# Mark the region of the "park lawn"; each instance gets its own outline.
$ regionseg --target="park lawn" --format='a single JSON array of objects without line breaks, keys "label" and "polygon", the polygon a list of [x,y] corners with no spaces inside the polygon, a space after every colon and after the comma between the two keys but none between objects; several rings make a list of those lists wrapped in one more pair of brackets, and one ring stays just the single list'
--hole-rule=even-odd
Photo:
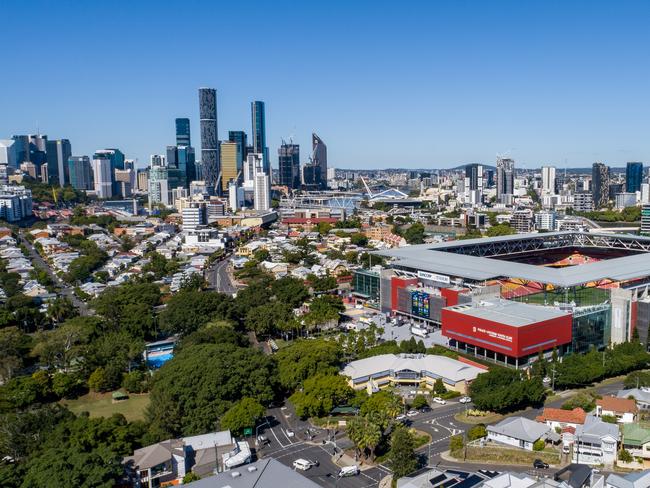
[{"label": "park lawn", "polygon": [[77,415],[85,411],[89,412],[90,417],[109,417],[116,413],[124,415],[127,420],[131,421],[144,419],[144,413],[146,408],[149,404],[149,394],[130,394],[128,399],[114,403],[112,400],[112,393],[89,393],[73,400],[61,400],[61,403],[71,411]]},{"label": "park lawn", "polygon": [[[560,463],[560,457],[558,451],[548,449],[543,451],[528,451],[521,449],[488,446],[484,447],[467,446],[465,461],[474,461],[489,462],[501,464],[531,465],[535,459],[539,459],[551,465],[556,465]],[[451,453],[452,456],[458,459],[463,459],[463,450]]]}]

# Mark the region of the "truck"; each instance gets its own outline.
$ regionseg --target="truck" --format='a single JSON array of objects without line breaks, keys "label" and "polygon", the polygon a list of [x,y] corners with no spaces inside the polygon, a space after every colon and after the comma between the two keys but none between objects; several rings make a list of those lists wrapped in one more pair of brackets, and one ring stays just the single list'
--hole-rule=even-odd
[{"label": "truck", "polygon": [[420,328],[416,326],[411,326],[410,330],[411,334],[412,334],[419,337],[426,338],[428,335],[428,330],[423,328]]}]

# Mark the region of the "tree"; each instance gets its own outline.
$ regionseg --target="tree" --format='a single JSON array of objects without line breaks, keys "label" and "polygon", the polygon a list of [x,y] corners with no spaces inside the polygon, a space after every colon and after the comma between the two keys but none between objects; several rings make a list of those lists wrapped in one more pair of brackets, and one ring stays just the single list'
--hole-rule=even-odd
[{"label": "tree", "polygon": [[507,224],[497,224],[499,225],[492,226],[488,229],[487,234],[488,237],[494,237],[515,234],[516,230]]},{"label": "tree", "polygon": [[109,383],[107,377],[106,372],[103,368],[99,367],[93,371],[88,379],[88,385],[91,390],[98,392],[106,391],[109,387]]},{"label": "tree", "polygon": [[434,388],[433,386],[434,393],[438,394],[442,394],[446,393],[447,390],[441,378],[437,378],[435,382],[434,383]]},{"label": "tree", "polygon": [[333,276],[327,275],[322,277],[318,277],[312,273],[307,276],[307,280],[311,285],[312,289],[316,292],[325,292],[336,289],[338,285],[335,278]]},{"label": "tree", "polygon": [[272,301],[256,307],[252,309],[246,314],[245,321],[246,329],[254,331],[258,335],[267,337],[273,335],[276,331],[278,325],[291,319],[292,315],[292,310],[287,304],[276,301]]},{"label": "tree", "polygon": [[160,291],[158,286],[152,283],[126,283],[120,286],[108,288],[92,302],[92,307],[104,320],[105,328],[114,332],[125,331],[135,338],[145,338],[155,336],[153,313],[153,308],[160,303]]},{"label": "tree", "polygon": [[472,383],[470,387],[470,394],[476,407],[481,410],[500,412],[513,411],[527,406],[541,404],[546,394],[541,378],[535,377],[528,379],[522,376],[521,371],[497,367],[493,367],[487,372],[479,375]]},{"label": "tree", "polygon": [[24,365],[24,359],[30,350],[31,338],[15,327],[8,327],[0,330],[0,384],[6,382],[13,376],[14,372]]},{"label": "tree", "polygon": [[462,434],[458,434],[450,437],[449,448],[450,452],[454,453],[458,453],[460,451],[464,448],[464,440]]},{"label": "tree", "polygon": [[368,241],[368,239],[365,234],[358,232],[360,233],[355,233],[350,236],[350,240],[351,244],[362,247],[367,245]]},{"label": "tree", "polygon": [[291,308],[296,308],[303,304],[309,297],[309,292],[302,281],[296,278],[287,276],[275,281],[271,284],[271,290],[277,301],[287,304]]},{"label": "tree", "polygon": [[246,428],[253,429],[259,419],[263,418],[266,408],[253,398],[245,397],[236,403],[228,410],[225,413],[221,419],[220,424],[222,429],[229,429],[235,435],[242,435]]},{"label": "tree", "polygon": [[412,403],[412,408],[416,409],[420,409],[428,406],[427,398],[423,395],[419,394],[417,395],[416,395]]},{"label": "tree", "polygon": [[408,227],[404,232],[403,236],[409,244],[424,244],[425,230],[423,223],[417,222]]},{"label": "tree", "polygon": [[190,334],[214,319],[230,319],[233,306],[233,299],[229,296],[221,293],[192,290],[184,290],[175,295],[168,301],[165,309],[160,313],[159,322],[162,329],[169,333],[179,333],[183,335]]},{"label": "tree", "polygon": [[320,417],[324,415],[329,414],[334,407],[340,405],[345,405],[347,401],[351,399],[354,393],[344,377],[338,374],[330,375],[319,374],[303,381],[303,389],[293,394],[290,398],[296,409],[296,413],[300,418],[315,417]]},{"label": "tree", "polygon": [[415,445],[413,437],[409,431],[404,426],[398,425],[393,432],[390,441],[390,449],[388,455],[391,469],[393,472],[394,479],[398,479],[414,471],[417,467],[417,459],[415,451]]},{"label": "tree", "polygon": [[487,435],[487,430],[485,424],[478,424],[473,426],[468,430],[467,435],[468,440],[471,441],[486,437]]},{"label": "tree", "polygon": [[318,373],[325,374],[336,374],[341,360],[342,352],[340,346],[334,341],[319,339],[317,340],[300,340],[280,350],[275,356],[278,367],[278,379],[281,385],[288,391],[294,391],[305,379]]},{"label": "tree", "polygon": [[[382,430],[380,426],[368,418],[356,416],[349,420],[346,425],[346,430],[349,438],[354,444],[358,455],[368,456],[372,462],[375,457],[375,450],[381,441],[382,437]],[[368,454],[366,451],[369,451],[369,457]]]},{"label": "tree", "polygon": [[401,398],[391,391],[387,390],[382,390],[368,397],[361,407],[360,412],[361,415],[370,419],[379,426],[383,430],[387,429],[394,419],[403,409],[403,404]]},{"label": "tree", "polygon": [[263,405],[267,404],[274,398],[276,371],[272,359],[258,351],[229,344],[199,344],[182,348],[172,359],[164,364],[154,377],[150,392],[151,403],[147,411],[147,418],[152,425],[152,429],[161,439],[184,435],[190,435],[211,430],[224,413],[238,401],[245,397],[253,398]]},{"label": "tree", "polygon": [[619,451],[618,459],[624,463],[631,463],[634,459],[633,457],[628,450],[627,450],[623,448]]},{"label": "tree", "polygon": [[313,299],[310,305],[309,313],[305,317],[305,322],[312,325],[320,325],[332,321],[339,321],[340,313],[344,311],[345,307],[340,297],[331,295],[323,295]]},{"label": "tree", "polygon": [[69,318],[72,318],[77,315],[76,309],[70,299],[66,297],[57,297],[56,299],[48,303],[47,308],[47,315],[53,323],[59,323]]},{"label": "tree", "polygon": [[544,440],[540,439],[537,439],[533,444],[533,450],[536,451],[543,451],[545,448],[546,444]]}]

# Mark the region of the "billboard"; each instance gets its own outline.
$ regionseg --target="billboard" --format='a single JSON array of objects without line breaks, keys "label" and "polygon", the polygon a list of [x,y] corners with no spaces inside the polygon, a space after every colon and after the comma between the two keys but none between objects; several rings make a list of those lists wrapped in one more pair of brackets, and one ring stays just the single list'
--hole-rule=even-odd
[{"label": "billboard", "polygon": [[428,293],[420,291],[412,291],[411,296],[411,314],[418,317],[429,318],[430,314],[430,296]]}]

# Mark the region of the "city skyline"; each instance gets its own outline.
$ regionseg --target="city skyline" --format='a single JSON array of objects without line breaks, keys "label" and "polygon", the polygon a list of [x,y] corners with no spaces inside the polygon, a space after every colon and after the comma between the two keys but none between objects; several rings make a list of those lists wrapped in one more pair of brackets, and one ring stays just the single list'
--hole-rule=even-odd
[{"label": "city skyline", "polygon": [[[195,1],[179,12],[169,3],[119,4],[120,16],[108,15],[109,5],[37,2],[28,5],[13,3],[6,12],[15,18],[28,17],[34,29],[55,24],[91,24],[99,30],[109,25],[131,33],[123,39],[112,36],[91,36],[81,43],[72,28],[49,40],[47,48],[63,55],[40,58],[41,71],[48,74],[46,88],[42,77],[5,78],[1,95],[0,137],[39,132],[56,139],[70,139],[75,155],[89,155],[101,147],[117,147],[144,167],[150,154],[156,154],[175,141],[174,119],[189,117],[194,135],[193,145],[198,149],[199,117],[195,91],[203,85],[218,89],[219,139],[227,140],[228,131],[250,130],[250,103],[256,99],[266,103],[266,140],[273,169],[278,167],[275,156],[283,138],[302,146],[306,158],[312,132],[319,134],[328,145],[330,167],[369,169],[396,167],[448,168],[471,162],[494,163],[497,154],[507,154],[521,169],[550,164],[562,167],[587,167],[597,160],[618,168],[629,161],[650,161],[650,146],[644,144],[650,120],[644,82],[650,69],[644,47],[650,39],[643,25],[650,5],[639,1],[617,6],[603,2],[523,5],[505,1],[497,7],[470,2],[464,4],[414,3],[408,10],[381,3],[367,12],[363,2],[352,6],[334,2],[326,13],[307,5],[216,5]],[[21,36],[22,50],[8,50],[7,64],[19,65],[21,53],[43,49],[38,36]],[[236,45],[250,56],[219,57],[219,64],[203,62],[216,46]],[[168,70],[160,77],[150,76],[183,51],[187,65],[201,65],[201,70]],[[20,34],[20,22],[9,22],[0,37],[9,46]],[[288,53],[300,61],[298,69],[282,70]],[[271,27],[280,18],[294,26],[286,33]],[[126,49],[147,50],[148,57],[125,56]],[[98,65],[113,65],[100,76],[92,76]],[[161,28],[173,28],[176,36],[159,36]],[[352,22],[364,11],[368,22]],[[248,58],[254,56],[259,64],[252,69]],[[253,27],[260,36],[243,36]],[[500,22],[508,25],[508,29],[494,29]],[[412,143],[399,143],[405,133]]]}]

